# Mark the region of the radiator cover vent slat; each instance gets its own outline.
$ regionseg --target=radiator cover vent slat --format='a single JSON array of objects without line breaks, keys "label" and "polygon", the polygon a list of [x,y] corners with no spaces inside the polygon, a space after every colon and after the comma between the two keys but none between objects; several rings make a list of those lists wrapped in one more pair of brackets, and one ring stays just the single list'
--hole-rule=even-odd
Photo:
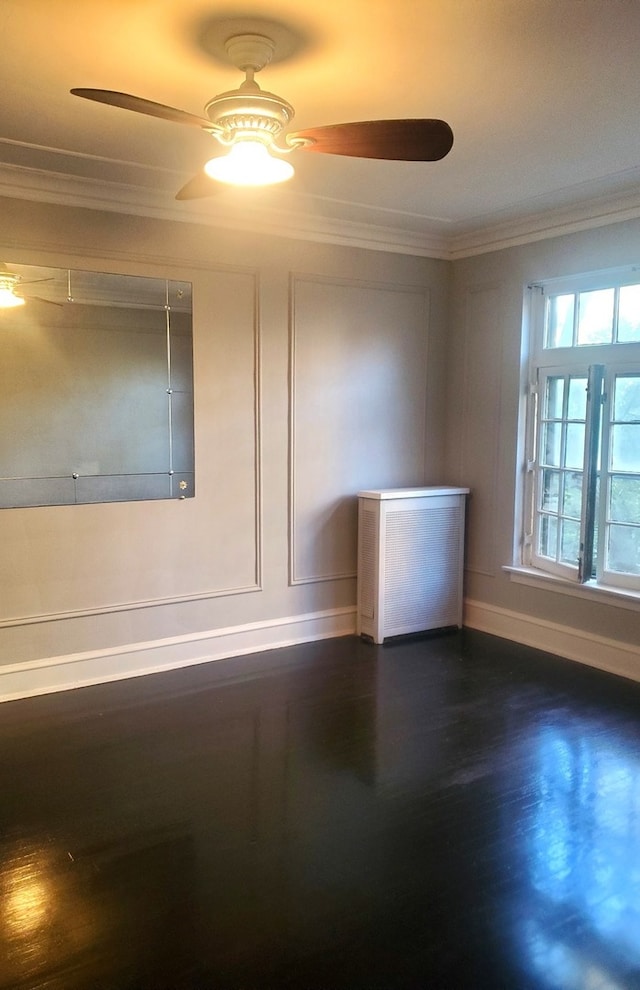
[{"label": "radiator cover vent slat", "polygon": [[387,516],[385,551],[385,624],[388,629],[400,628],[408,624],[417,624],[419,629],[457,624],[459,603],[457,594],[458,576],[456,568],[450,565],[459,558],[461,536],[458,509],[454,507],[426,508],[407,511],[389,512]]}]

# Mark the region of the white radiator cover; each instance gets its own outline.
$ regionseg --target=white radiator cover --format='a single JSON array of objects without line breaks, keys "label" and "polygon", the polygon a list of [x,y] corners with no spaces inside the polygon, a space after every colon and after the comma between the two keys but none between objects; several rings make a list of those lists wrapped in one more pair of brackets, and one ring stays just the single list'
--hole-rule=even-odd
[{"label": "white radiator cover", "polygon": [[385,638],[438,628],[462,625],[462,603],[465,503],[469,488],[439,487],[363,491],[359,493],[357,632],[381,644]]}]

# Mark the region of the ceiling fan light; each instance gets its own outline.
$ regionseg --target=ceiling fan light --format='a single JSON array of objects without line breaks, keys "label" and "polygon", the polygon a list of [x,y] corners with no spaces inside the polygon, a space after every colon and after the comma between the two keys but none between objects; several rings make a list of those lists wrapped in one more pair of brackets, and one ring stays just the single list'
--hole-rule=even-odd
[{"label": "ceiling fan light", "polygon": [[212,178],[225,183],[243,186],[261,186],[279,183],[287,180],[293,176],[294,168],[288,161],[272,156],[263,142],[252,140],[240,140],[235,143],[228,154],[209,160],[204,167],[205,173]]}]

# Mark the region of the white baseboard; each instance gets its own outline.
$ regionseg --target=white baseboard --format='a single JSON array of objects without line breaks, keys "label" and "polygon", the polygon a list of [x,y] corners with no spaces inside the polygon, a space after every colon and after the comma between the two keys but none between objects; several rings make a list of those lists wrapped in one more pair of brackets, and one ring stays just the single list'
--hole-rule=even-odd
[{"label": "white baseboard", "polygon": [[464,626],[495,635],[612,673],[638,681],[640,680],[640,646],[591,634],[587,632],[480,602],[466,599],[464,610]]},{"label": "white baseboard", "polygon": [[354,634],[356,629],[356,607],[343,608],[228,627],[191,635],[133,644],[111,649],[48,658],[0,667],[0,702],[50,693],[183,667],[322,639]]},{"label": "white baseboard", "polygon": [[[133,644],[110,649],[47,658],[0,667],[0,702],[23,698],[139,676],[323,639],[356,634],[356,607],[337,609],[262,621],[189,635]],[[640,647],[587,633],[583,631],[476,601],[466,599],[464,611],[464,626],[530,646],[625,677],[640,681]]]}]

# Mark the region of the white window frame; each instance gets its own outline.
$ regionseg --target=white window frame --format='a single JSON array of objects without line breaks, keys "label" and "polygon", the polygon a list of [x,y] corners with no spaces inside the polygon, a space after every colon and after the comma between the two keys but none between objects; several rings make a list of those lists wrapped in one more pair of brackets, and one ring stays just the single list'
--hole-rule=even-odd
[{"label": "white window frame", "polygon": [[[574,564],[558,559],[554,560],[539,553],[538,548],[541,541],[541,530],[544,520],[557,519],[560,532],[563,520],[570,518],[562,512],[562,506],[558,504],[558,512],[545,513],[542,502],[543,476],[546,470],[558,476],[558,503],[562,501],[566,476],[583,472],[582,459],[580,465],[565,462],[567,427],[580,424],[579,420],[564,415],[568,399],[568,383],[572,380],[585,380],[584,392],[587,391],[588,373],[581,364],[546,367],[538,369],[536,388],[537,397],[533,438],[536,447],[531,452],[530,464],[533,474],[533,502],[531,516],[530,565],[571,580],[578,580],[579,557],[577,552]],[[563,416],[550,419],[549,423],[557,423],[560,428],[560,464],[556,466],[544,465],[540,457],[540,448],[542,444],[542,408],[545,402],[546,387],[548,380],[562,377],[565,381],[563,404]],[[584,511],[580,517],[574,517],[580,532],[584,524]],[[561,537],[559,531],[557,537],[560,542]]]},{"label": "white window frame", "polygon": [[[610,427],[602,431],[605,441],[602,452],[601,483],[603,487],[600,500],[598,527],[603,535],[601,539],[602,548],[598,555],[597,579],[598,583],[640,591],[640,577],[606,569],[607,559],[604,547],[608,534],[608,512],[610,501],[610,488],[613,475],[624,473],[610,468],[610,448],[612,436]],[[640,352],[633,363],[616,362],[607,367],[604,383],[603,419],[611,424],[615,378],[630,375],[640,376]]]},{"label": "white window frame", "polygon": [[[640,375],[640,342],[579,345],[575,344],[577,316],[574,312],[574,346],[545,347],[546,317],[550,298],[564,294],[575,294],[577,300],[579,293],[601,288],[616,288],[616,305],[614,317],[616,321],[619,289],[626,285],[640,285],[640,269],[630,268],[621,271],[611,271],[548,281],[527,287],[526,311],[529,316],[529,358],[525,440],[526,463],[523,467],[524,483],[518,487],[523,494],[522,531],[519,538],[520,558],[511,570],[530,573],[579,587],[630,593],[634,599],[640,598],[640,576],[606,570],[604,551],[609,500],[610,470],[607,441],[610,431],[612,385],[615,375]],[[542,521],[540,498],[542,471],[539,460],[542,411],[545,398],[544,383],[553,375],[589,378],[589,398],[587,406],[585,436],[589,436],[589,421],[595,422],[601,417],[599,430],[604,439],[600,469],[602,490],[599,498],[597,519],[586,518],[593,507],[593,501],[585,498],[586,482],[584,487],[581,507],[579,557],[574,564],[541,556],[539,549],[539,531]],[[588,536],[591,527],[598,531],[597,570],[592,573]],[[582,475],[587,478],[588,458],[596,455],[586,441]],[[570,469],[561,462],[558,475],[566,479]],[[598,372],[589,369],[602,367],[603,386],[598,383]],[[591,480],[593,488],[596,468],[594,464]],[[560,428],[564,437],[567,417]],[[562,416],[566,413],[566,398]],[[558,504],[558,519],[562,510]]]}]

